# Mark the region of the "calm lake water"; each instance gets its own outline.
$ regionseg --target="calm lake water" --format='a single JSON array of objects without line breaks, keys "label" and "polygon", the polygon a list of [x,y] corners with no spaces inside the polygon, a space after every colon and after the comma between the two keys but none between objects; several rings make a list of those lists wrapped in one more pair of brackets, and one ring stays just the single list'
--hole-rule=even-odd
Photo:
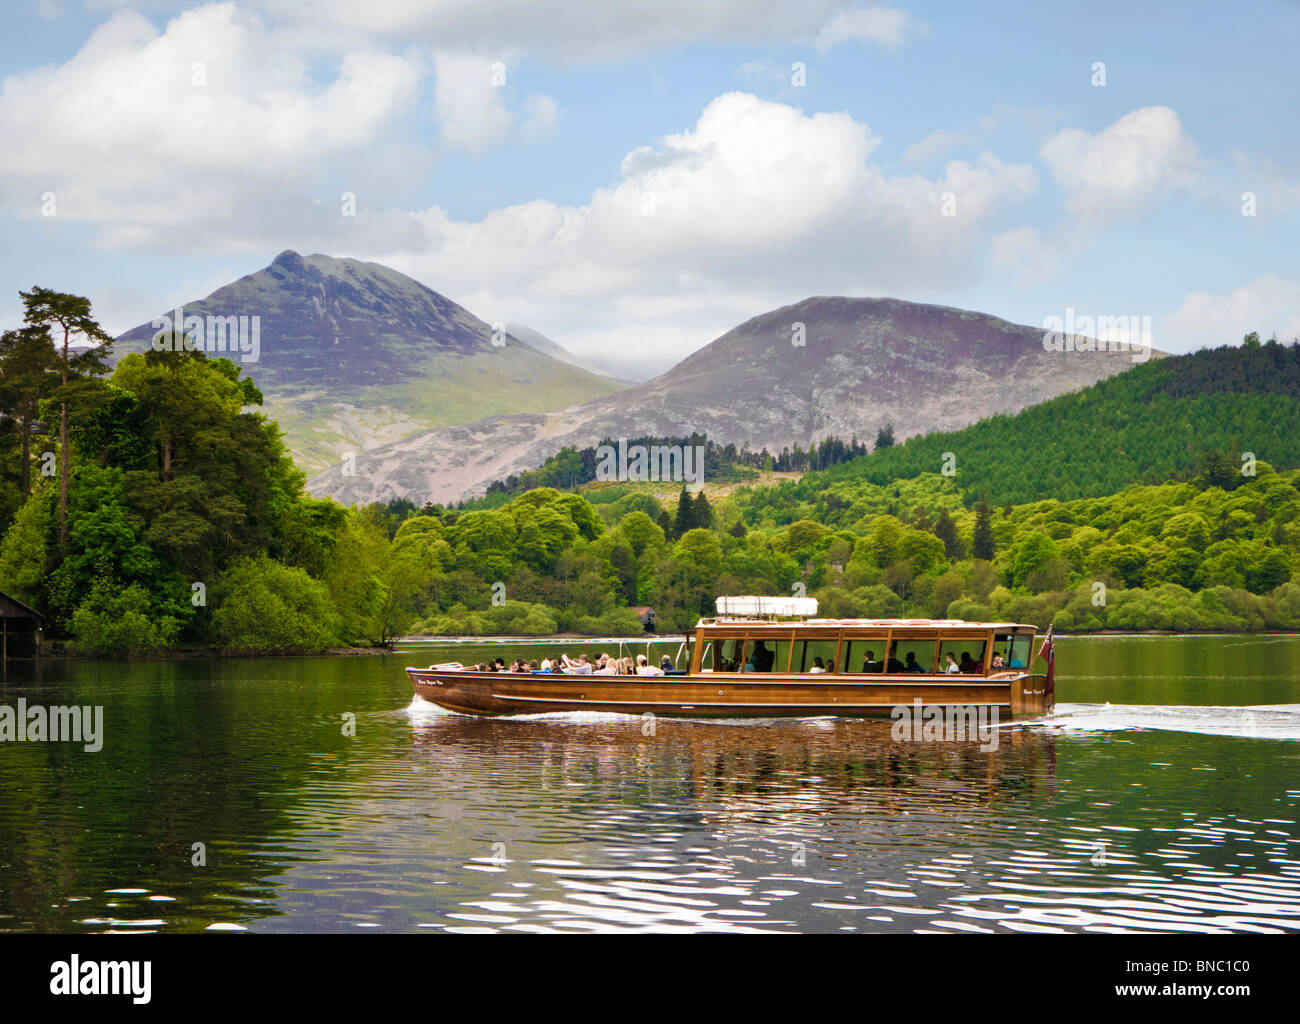
[{"label": "calm lake water", "polygon": [[12,664],[0,688],[0,703],[103,705],[103,750],[67,743],[0,743],[0,931],[82,932],[243,930],[267,932],[699,930],[789,932],[1295,932],[1300,928],[1300,636],[1060,639],[1057,715],[1043,723],[999,730],[997,745],[894,742],[889,723],[840,720],[701,722],[659,720],[648,737],[639,718],[581,714],[492,721],[456,716],[412,698],[405,665],[557,651],[557,644],[419,647],[377,657]]}]

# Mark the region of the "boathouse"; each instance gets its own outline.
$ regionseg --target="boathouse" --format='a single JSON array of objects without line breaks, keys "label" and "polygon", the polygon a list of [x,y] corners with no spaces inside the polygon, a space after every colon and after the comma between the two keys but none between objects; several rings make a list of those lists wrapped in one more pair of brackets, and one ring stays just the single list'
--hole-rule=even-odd
[{"label": "boathouse", "polygon": [[31,658],[37,655],[37,635],[44,617],[40,613],[7,594],[0,592],[0,661],[16,658]]}]

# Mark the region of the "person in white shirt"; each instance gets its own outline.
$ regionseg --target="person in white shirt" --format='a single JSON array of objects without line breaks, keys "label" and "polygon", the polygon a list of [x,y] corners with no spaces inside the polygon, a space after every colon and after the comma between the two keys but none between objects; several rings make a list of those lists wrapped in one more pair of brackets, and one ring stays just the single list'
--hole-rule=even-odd
[{"label": "person in white shirt", "polygon": [[568,658],[567,654],[561,656],[563,667],[565,672],[570,674],[589,675],[593,674],[593,668],[589,661],[588,657],[585,653],[580,655],[576,661]]},{"label": "person in white shirt", "polygon": [[596,667],[592,674],[607,675],[613,675],[617,674],[617,667],[615,661],[609,657],[607,653],[602,653],[597,660]]},{"label": "person in white shirt", "polygon": [[814,661],[813,666],[809,669],[809,673],[825,673],[826,671],[822,657],[814,657]]},{"label": "person in white shirt", "polygon": [[636,674],[642,676],[661,676],[664,674],[662,670],[649,664],[647,657],[644,655],[638,655],[636,659]]},{"label": "person in white shirt", "polygon": [[953,654],[950,652],[946,654],[946,664],[943,670],[945,674],[959,674],[961,670]]}]

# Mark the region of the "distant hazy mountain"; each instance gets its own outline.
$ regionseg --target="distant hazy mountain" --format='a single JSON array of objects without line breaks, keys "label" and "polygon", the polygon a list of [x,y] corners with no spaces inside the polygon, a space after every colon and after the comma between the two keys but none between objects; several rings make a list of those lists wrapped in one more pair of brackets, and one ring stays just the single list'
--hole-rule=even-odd
[{"label": "distant hazy mountain", "polygon": [[507,323],[506,328],[509,335],[551,357],[595,374],[608,377],[621,383],[626,383],[629,378],[617,372],[609,365],[599,361],[581,359],[539,331],[525,325]]},{"label": "distant hazy mountain", "polygon": [[1014,411],[1112,375],[1135,365],[1129,352],[1060,352],[1044,350],[1044,331],[969,311],[890,299],[814,297],[760,316],[740,325],[649,382],[557,412],[530,416],[505,416],[412,436],[359,458],[354,476],[343,477],[336,467],[310,481],[311,491],[353,503],[398,497],[446,502],[480,494],[490,481],[534,467],[565,445],[590,446],[605,437],[668,436],[702,432],[714,441],[775,450],[833,435],[872,442],[882,422],[893,422],[896,437],[964,426],[986,416]]},{"label": "distant hazy mountain", "polygon": [[[303,467],[316,471],[340,460],[345,452],[359,452],[427,429],[477,420],[491,414],[554,410],[618,391],[622,385],[527,345],[505,333],[493,336],[492,328],[456,303],[403,274],[379,264],[285,251],[264,268],[185,306],[187,316],[260,316],[260,359],[243,367],[265,393],[267,414],[283,426],[290,449]],[[156,331],[147,323],[122,334],[115,347],[116,356],[145,349]]]}]

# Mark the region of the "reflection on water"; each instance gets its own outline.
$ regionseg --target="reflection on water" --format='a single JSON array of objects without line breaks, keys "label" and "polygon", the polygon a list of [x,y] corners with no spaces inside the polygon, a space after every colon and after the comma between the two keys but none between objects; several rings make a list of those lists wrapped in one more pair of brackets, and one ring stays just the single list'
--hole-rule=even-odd
[{"label": "reflection on water", "polygon": [[[1161,703],[1169,678],[1160,673],[1139,704],[1110,706],[1096,647],[1072,663],[1092,666],[1077,689],[1064,677],[1060,713],[1047,722],[1002,729],[994,751],[977,743],[896,743],[888,723],[837,719],[699,722],[578,714],[489,721],[451,714],[412,697],[402,667],[427,656],[47,666],[0,689],[0,702],[94,700],[106,706],[106,749],[96,756],[53,743],[0,746],[0,929],[87,931],[335,931],[355,929],[473,931],[714,930],[737,931],[1115,931],[1275,932],[1300,930],[1300,770],[1300,692],[1288,672],[1300,643],[1245,646],[1238,666],[1265,681],[1225,702],[1215,684],[1184,677],[1183,689],[1215,698]],[[1186,664],[1196,640],[1164,640],[1163,664]],[[207,850],[203,867],[192,863],[196,841]],[[344,735],[345,714],[355,716],[355,736]]]}]

